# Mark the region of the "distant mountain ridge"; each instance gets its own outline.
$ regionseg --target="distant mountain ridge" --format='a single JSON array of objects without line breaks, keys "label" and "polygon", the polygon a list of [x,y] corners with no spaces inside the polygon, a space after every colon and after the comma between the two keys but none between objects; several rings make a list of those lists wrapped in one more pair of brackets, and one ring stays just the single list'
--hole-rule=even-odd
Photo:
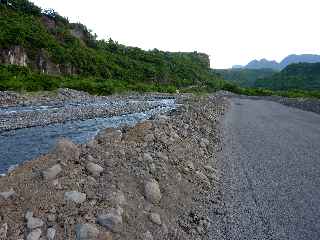
[{"label": "distant mountain ridge", "polygon": [[281,70],[287,67],[288,65],[296,63],[315,63],[320,62],[320,55],[310,54],[303,54],[299,55],[294,54],[290,55],[285,58],[279,63],[273,60],[272,61],[265,59],[258,60],[254,60],[250,62],[245,66],[236,65],[232,67],[237,69],[241,68],[246,69],[272,69],[280,71]]}]

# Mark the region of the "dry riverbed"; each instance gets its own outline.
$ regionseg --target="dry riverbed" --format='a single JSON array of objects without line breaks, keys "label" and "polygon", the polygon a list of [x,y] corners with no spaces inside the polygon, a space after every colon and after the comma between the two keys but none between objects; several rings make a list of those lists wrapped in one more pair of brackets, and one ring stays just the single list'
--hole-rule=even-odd
[{"label": "dry riverbed", "polygon": [[35,160],[26,163],[11,172],[8,176],[0,178],[0,239],[27,239],[31,240],[44,239],[123,239],[127,240],[138,239],[146,240],[159,239],[208,239],[207,232],[211,223],[208,212],[213,203],[219,204],[220,199],[218,191],[219,172],[215,167],[215,158],[219,142],[217,126],[227,104],[227,100],[218,94],[207,97],[175,96],[180,106],[166,115],[162,115],[130,127],[103,130],[89,143],[77,145],[66,139],[61,139],[50,153]]}]

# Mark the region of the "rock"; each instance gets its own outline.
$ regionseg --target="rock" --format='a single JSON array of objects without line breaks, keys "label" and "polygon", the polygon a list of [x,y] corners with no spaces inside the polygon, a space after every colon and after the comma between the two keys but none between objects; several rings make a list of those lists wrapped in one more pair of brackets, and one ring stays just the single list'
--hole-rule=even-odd
[{"label": "rock", "polygon": [[202,148],[206,148],[210,143],[208,139],[204,138],[203,137],[200,141],[200,145]]},{"label": "rock", "polygon": [[104,167],[103,169],[100,165],[90,162],[86,165],[86,168],[90,174],[92,174],[94,176],[98,176],[104,171]]},{"label": "rock", "polygon": [[49,214],[47,217],[48,222],[52,222],[51,223],[56,221],[57,218],[55,214]]},{"label": "rock", "polygon": [[60,164],[57,164],[48,169],[42,172],[42,174],[44,178],[44,179],[49,180],[54,180],[59,174],[60,173],[62,172],[62,168]]},{"label": "rock", "polygon": [[147,162],[153,162],[153,160],[152,156],[148,153],[144,153],[143,158],[144,161]]},{"label": "rock", "polygon": [[205,168],[204,169],[212,173],[215,173],[217,171],[211,166],[207,165],[203,167]]},{"label": "rock", "polygon": [[70,140],[63,138],[61,139],[59,139],[57,143],[53,152],[59,160],[64,161],[78,161],[80,157],[80,151],[77,145],[75,144]]},{"label": "rock", "polygon": [[95,139],[98,143],[111,144],[117,143],[121,142],[122,138],[122,134],[121,130],[116,129],[112,128],[106,128],[108,129],[101,130],[97,135]]},{"label": "rock", "polygon": [[29,210],[28,210],[25,215],[25,219],[28,220],[33,217],[33,212]]},{"label": "rock", "polygon": [[47,233],[47,239],[50,240],[54,240],[56,234],[56,230],[53,228],[48,228]]},{"label": "rock", "polygon": [[99,230],[98,229],[95,225],[89,224],[78,224],[76,227],[76,240],[94,240],[98,239],[99,234]]},{"label": "rock", "polygon": [[157,181],[153,179],[146,182],[145,185],[144,191],[146,199],[152,203],[157,204],[160,202],[162,196],[161,193],[159,185]]},{"label": "rock", "polygon": [[167,162],[168,160],[168,159],[167,155],[161,152],[158,152],[157,155],[158,158],[162,160]]},{"label": "rock", "polygon": [[4,192],[0,192],[0,197],[5,198],[3,199],[7,200],[12,197],[16,195],[16,192],[12,189],[8,190],[10,191]]},{"label": "rock", "polygon": [[5,224],[0,225],[0,239],[7,239],[8,224],[7,223],[3,223]]},{"label": "rock", "polygon": [[52,181],[52,183],[55,188],[55,189],[60,190],[64,189],[63,188],[61,184],[58,179],[56,179]]},{"label": "rock", "polygon": [[42,227],[44,224],[44,222],[39,218],[29,217],[27,221],[27,228],[31,230],[34,229]]},{"label": "rock", "polygon": [[149,231],[145,232],[142,236],[142,240],[153,240],[153,237],[151,233],[149,232],[151,231]]},{"label": "rock", "polygon": [[41,229],[38,229],[40,228],[34,230],[28,234],[26,239],[29,240],[39,240],[42,232]]},{"label": "rock", "polygon": [[186,167],[184,168],[184,172],[189,173],[189,172],[193,172],[195,169],[194,165],[192,161],[187,161],[186,163]]},{"label": "rock", "polygon": [[120,206],[126,204],[126,199],[124,193],[122,191],[118,190],[118,191],[113,193],[113,199],[114,203],[115,203]]},{"label": "rock", "polygon": [[78,204],[80,204],[86,201],[86,194],[75,191],[70,191],[72,192],[65,192],[64,196],[64,200],[67,201],[72,201]]},{"label": "rock", "polygon": [[9,175],[20,165],[16,164],[15,165],[11,165],[7,171],[8,176]]},{"label": "rock", "polygon": [[99,215],[97,219],[98,224],[104,227],[109,231],[115,232],[119,232],[121,230],[122,222],[122,216],[123,210],[121,209],[112,209],[108,212],[110,213]]},{"label": "rock", "polygon": [[150,216],[150,220],[154,223],[158,225],[161,225],[162,221],[161,223],[161,218],[159,214],[157,213],[151,213]]},{"label": "rock", "polygon": [[150,142],[154,141],[155,138],[153,134],[148,134],[144,137],[144,141],[146,142]]}]

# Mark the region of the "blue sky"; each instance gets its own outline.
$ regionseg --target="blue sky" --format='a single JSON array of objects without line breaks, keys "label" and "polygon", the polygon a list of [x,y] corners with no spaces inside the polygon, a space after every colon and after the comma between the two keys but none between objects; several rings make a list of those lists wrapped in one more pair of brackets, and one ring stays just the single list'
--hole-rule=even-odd
[{"label": "blue sky", "polygon": [[319,0],[228,0],[147,0],[92,0],[88,1],[80,0],[33,0],[34,3],[43,8],[53,8],[62,15],[68,17],[71,21],[84,23],[101,38],[111,38],[126,45],[140,47],[144,49],[151,49],[156,48],[168,51],[195,51],[204,52],[210,55],[212,68],[227,68],[237,64],[247,64],[250,60],[265,58],[279,61],[286,56],[294,53],[298,54],[309,53],[320,54],[320,33],[319,29],[320,17],[319,11],[320,7]]}]

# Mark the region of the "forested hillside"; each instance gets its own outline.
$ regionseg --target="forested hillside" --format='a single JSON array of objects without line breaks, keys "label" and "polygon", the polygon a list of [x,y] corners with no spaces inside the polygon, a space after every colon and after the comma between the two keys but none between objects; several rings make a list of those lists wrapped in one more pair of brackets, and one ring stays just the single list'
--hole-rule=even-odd
[{"label": "forested hillside", "polygon": [[256,80],[260,78],[264,78],[271,77],[274,73],[278,72],[277,71],[270,69],[223,69],[219,70],[215,70],[216,73],[220,74],[223,79],[227,81],[238,85],[242,87],[254,87],[255,85]]},{"label": "forested hillside", "polygon": [[1,66],[0,71],[0,90],[49,90],[67,86],[83,90],[90,88],[91,92],[102,94],[125,90],[154,91],[175,91],[175,89],[188,89],[193,88],[216,89],[221,82],[218,76],[210,71],[209,57],[205,54],[195,52],[191,53],[173,53],[160,51],[156,49],[148,51],[133,47],[124,46],[111,39],[107,40],[97,40],[96,36],[83,25],[79,23],[71,23],[53,10],[43,10],[26,0],[13,0],[5,1],[0,2],[0,64],[17,65],[21,67]]},{"label": "forested hillside", "polygon": [[263,79],[258,79],[256,82],[255,87],[266,88],[273,90],[290,90],[294,89],[307,90],[320,90],[320,63],[299,63],[290,65],[280,72],[276,74],[275,73],[272,77],[268,77]]}]

